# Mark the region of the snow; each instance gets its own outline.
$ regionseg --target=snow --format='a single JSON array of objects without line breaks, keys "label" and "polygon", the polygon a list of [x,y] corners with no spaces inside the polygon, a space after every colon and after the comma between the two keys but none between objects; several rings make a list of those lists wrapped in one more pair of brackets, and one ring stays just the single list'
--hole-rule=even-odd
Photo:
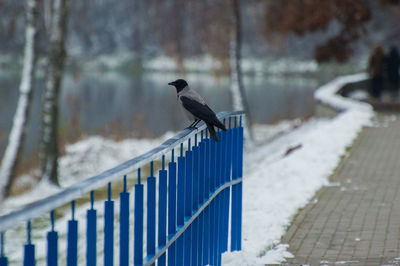
[{"label": "snow", "polygon": [[[365,78],[365,73],[338,78],[318,89],[315,94],[317,100],[342,111],[334,119],[316,119],[310,120],[288,134],[284,135],[272,142],[258,147],[251,151],[246,151],[244,160],[243,203],[243,222],[242,251],[223,254],[223,265],[253,265],[280,264],[293,255],[287,251],[288,245],[280,242],[292,218],[300,208],[307,204],[314,195],[322,186],[329,185],[328,179],[338,165],[341,157],[346,151],[346,147],[350,146],[364,126],[370,125],[374,113],[369,105],[339,96],[335,94],[345,83],[357,81]],[[288,155],[284,156],[288,148],[299,145],[303,145]]]}]

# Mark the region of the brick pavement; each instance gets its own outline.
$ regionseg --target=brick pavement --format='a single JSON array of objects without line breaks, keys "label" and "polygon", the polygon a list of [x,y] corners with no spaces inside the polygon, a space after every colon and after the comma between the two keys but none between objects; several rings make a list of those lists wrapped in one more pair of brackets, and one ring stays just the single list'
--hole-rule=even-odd
[{"label": "brick pavement", "polygon": [[289,251],[296,257],[287,261],[289,265],[309,264],[310,265],[400,265],[400,252],[399,248],[400,234],[400,116],[379,114],[376,127],[365,127],[347,155],[342,161],[331,178],[331,185],[323,188],[317,193],[307,206],[299,212],[292,225],[282,239],[282,243],[289,243]]}]

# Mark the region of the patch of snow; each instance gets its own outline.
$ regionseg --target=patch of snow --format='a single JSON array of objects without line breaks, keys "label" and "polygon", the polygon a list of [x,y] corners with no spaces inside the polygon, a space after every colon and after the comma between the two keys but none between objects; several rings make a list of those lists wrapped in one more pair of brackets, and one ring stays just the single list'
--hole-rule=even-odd
[{"label": "patch of snow", "polygon": [[[343,111],[332,119],[314,119],[305,123],[293,131],[277,139],[271,143],[260,145],[252,151],[246,151],[244,160],[243,203],[243,222],[242,251],[223,254],[223,265],[253,265],[280,264],[290,257],[286,248],[268,250],[270,246],[275,246],[285,232],[292,218],[300,208],[307,204],[317,190],[324,186],[330,185],[328,179],[338,164],[347,147],[352,143],[364,126],[370,125],[374,114],[372,109],[368,104],[356,102],[335,94],[344,84],[366,78],[365,73],[338,78],[318,89],[315,94],[316,98],[322,102]],[[303,145],[301,149],[295,150],[286,157],[282,157],[287,148],[299,144]]]},{"label": "patch of snow", "polygon": [[357,100],[365,100],[369,98],[369,93],[364,90],[358,90],[351,92],[348,96],[349,98]]}]

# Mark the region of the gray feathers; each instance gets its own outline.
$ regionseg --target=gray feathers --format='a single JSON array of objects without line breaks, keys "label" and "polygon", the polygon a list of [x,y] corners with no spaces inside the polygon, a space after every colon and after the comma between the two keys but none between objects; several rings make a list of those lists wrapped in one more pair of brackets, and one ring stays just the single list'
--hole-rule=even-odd
[{"label": "gray feathers", "polygon": [[[197,92],[193,90],[187,85],[186,81],[180,79],[176,81],[169,83],[169,85],[173,85],[177,88],[178,96],[178,101],[182,108],[185,114],[192,123],[191,127],[195,125],[201,120],[205,122],[211,135],[215,141],[219,141],[219,137],[214,128],[214,126],[226,131],[225,125],[218,120],[214,111],[206,104],[204,100]],[[179,84],[186,84],[183,86],[179,88]]]}]

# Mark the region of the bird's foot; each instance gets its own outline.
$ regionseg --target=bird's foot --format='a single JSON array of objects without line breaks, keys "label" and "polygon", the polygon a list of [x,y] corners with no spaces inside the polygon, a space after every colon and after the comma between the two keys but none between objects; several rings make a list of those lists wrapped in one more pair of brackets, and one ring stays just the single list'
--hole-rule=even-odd
[{"label": "bird's foot", "polygon": [[184,129],[193,129],[197,130],[199,128],[196,126],[189,126]]}]

